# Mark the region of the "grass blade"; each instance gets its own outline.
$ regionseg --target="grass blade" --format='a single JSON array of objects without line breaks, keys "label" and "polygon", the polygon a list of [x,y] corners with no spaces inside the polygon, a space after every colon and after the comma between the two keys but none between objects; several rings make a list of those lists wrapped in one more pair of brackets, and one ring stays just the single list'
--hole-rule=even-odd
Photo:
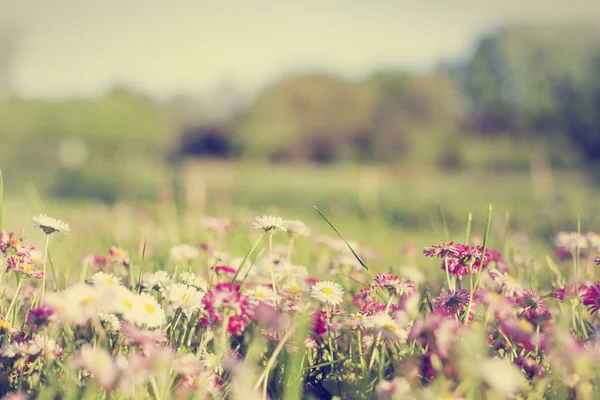
[{"label": "grass blade", "polygon": [[[248,252],[240,264],[240,265],[234,275],[231,282],[233,284],[236,280],[241,271],[246,263],[249,257],[254,251],[262,239],[264,235],[265,234],[261,234],[254,244],[250,251]],[[241,285],[240,288],[241,290]]]},{"label": "grass blade", "polygon": [[439,201],[436,201],[436,204],[441,222],[444,230],[444,234],[446,242],[450,242],[450,235],[446,219],[445,218],[441,204]]},{"label": "grass blade", "polygon": [[313,206],[320,215],[331,227],[336,233],[344,242],[361,265],[366,271],[370,273],[368,266],[365,263],[358,254],[354,251],[350,245],[344,238],[340,233],[334,226],[325,216],[316,206]]},{"label": "grass blade", "polygon": [[469,212],[468,216],[467,225],[465,233],[465,238],[464,243],[467,244],[469,243],[470,233],[471,235],[472,219],[472,212]]},{"label": "grass blade", "polygon": [[2,171],[0,168],[0,231],[2,230],[3,222],[3,194],[4,190],[3,185],[3,178]]}]

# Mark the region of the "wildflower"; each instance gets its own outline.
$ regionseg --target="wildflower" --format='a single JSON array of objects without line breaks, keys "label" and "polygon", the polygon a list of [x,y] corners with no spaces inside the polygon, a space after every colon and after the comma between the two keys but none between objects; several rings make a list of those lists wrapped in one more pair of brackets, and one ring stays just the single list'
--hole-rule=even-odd
[{"label": "wildflower", "polygon": [[467,308],[469,301],[469,294],[467,290],[463,289],[451,290],[439,294],[432,303],[434,308],[440,310],[444,315],[453,316],[461,314]]},{"label": "wildflower", "polygon": [[239,292],[235,286],[228,282],[224,282],[218,284],[209,290],[206,296],[203,297],[202,302],[207,314],[207,322],[216,323],[221,323],[227,319],[228,323],[227,328],[231,334],[240,336],[246,328],[254,314],[251,302],[249,297]]},{"label": "wildflower", "polygon": [[189,261],[197,259],[200,255],[200,251],[195,247],[191,245],[187,244],[183,244],[172,247],[169,252],[170,259],[177,261]]},{"label": "wildflower", "polygon": [[382,337],[398,343],[406,343],[409,333],[411,325],[408,321],[405,314],[401,313],[400,312],[395,321],[388,313],[379,313],[369,319],[369,326],[373,328],[378,332],[382,333]]},{"label": "wildflower", "polygon": [[121,285],[121,278],[117,277],[110,273],[98,272],[91,276],[91,280],[94,285],[98,286],[102,285],[117,286]]},{"label": "wildflower", "polygon": [[98,315],[99,320],[105,324],[106,328],[107,331],[113,334],[115,334],[119,332],[121,328],[121,324],[118,318],[113,314],[99,312]]},{"label": "wildflower", "polygon": [[149,275],[143,279],[142,285],[146,291],[150,291],[155,288],[159,290],[163,290],[170,285],[171,281],[170,275],[165,271],[160,270]]},{"label": "wildflower", "polygon": [[275,298],[275,294],[273,290],[269,287],[260,285],[252,289],[248,290],[247,294],[251,297],[257,301],[263,302],[267,302],[271,301]]},{"label": "wildflower", "polygon": [[166,297],[173,306],[175,308],[181,308],[185,315],[189,318],[194,313],[200,309],[201,305],[201,300],[204,295],[194,287],[180,283],[169,286]]},{"label": "wildflower", "polygon": [[126,338],[126,344],[136,344],[140,345],[144,347],[151,347],[155,346],[164,345],[167,341],[167,337],[165,333],[158,329],[154,330],[144,330],[139,328],[132,324],[127,322],[123,322],[121,326],[121,330]]},{"label": "wildflower", "polygon": [[228,276],[232,277],[236,274],[236,269],[232,267],[224,265],[214,266],[215,273],[219,276]]},{"label": "wildflower", "polygon": [[209,352],[203,349],[200,355],[200,359],[205,368],[214,372],[217,374],[221,374],[223,371],[223,360],[218,355]]},{"label": "wildflower", "polygon": [[128,268],[130,265],[130,260],[129,253],[126,251],[118,247],[114,246],[113,246],[108,249],[108,252],[112,262],[116,264],[121,264],[125,267]]},{"label": "wildflower", "polygon": [[111,356],[107,351],[100,347],[92,347],[88,344],[84,344],[77,355],[72,361],[72,366],[81,368],[87,370],[94,376],[100,387],[106,390],[110,390],[116,387],[119,376],[119,369]]},{"label": "wildflower", "polygon": [[588,306],[588,311],[593,314],[597,312],[600,308],[600,281],[591,285],[581,293],[581,298],[584,305]]},{"label": "wildflower", "polygon": [[186,285],[194,287],[201,291],[206,292],[207,288],[207,283],[205,279],[196,275],[196,274],[192,272],[187,272],[185,271],[180,273],[179,277],[179,281]]},{"label": "wildflower", "polygon": [[285,222],[282,217],[274,216],[264,215],[260,217],[256,217],[253,223],[253,229],[263,229],[267,233],[271,234],[276,232],[277,230],[285,232],[287,230]]},{"label": "wildflower", "polygon": [[159,327],[165,322],[165,314],[164,312],[154,297],[146,293],[139,294],[137,303],[139,306],[136,311],[135,319],[138,324],[146,326],[150,328]]},{"label": "wildflower", "polygon": [[299,220],[285,220],[284,225],[288,232],[290,236],[294,237],[297,236],[302,236],[306,237],[310,235],[311,231],[308,228],[305,223]]},{"label": "wildflower", "polygon": [[314,285],[311,289],[311,295],[318,300],[327,304],[336,305],[340,304],[343,300],[344,295],[345,293],[342,286],[337,283],[329,281],[322,281]]},{"label": "wildflower", "polygon": [[524,377],[517,367],[502,359],[488,359],[481,362],[478,371],[483,381],[495,392],[503,397],[519,392],[525,383]]},{"label": "wildflower", "polygon": [[360,313],[353,313],[348,316],[344,318],[344,323],[352,329],[354,330],[357,329],[364,330],[369,323],[369,319],[368,315],[358,312]]},{"label": "wildflower", "polygon": [[33,339],[28,342],[28,348],[27,353],[31,355],[38,355],[48,360],[53,360],[61,355],[62,350],[55,340],[51,338],[46,335],[38,334]]},{"label": "wildflower", "polygon": [[67,235],[70,231],[70,227],[68,223],[50,217],[44,214],[40,214],[39,216],[33,218],[33,226],[36,228],[41,228],[47,236],[55,232]]},{"label": "wildflower", "polygon": [[452,242],[447,243],[443,243],[438,246],[431,246],[424,249],[423,252],[424,255],[430,257],[438,257],[443,258],[447,256],[458,256],[460,250],[459,247]]},{"label": "wildflower", "polygon": [[595,261],[596,265],[600,266],[600,257],[596,258],[595,257],[594,263]]},{"label": "wildflower", "polygon": [[223,232],[227,230],[236,230],[236,224],[232,222],[232,221],[225,217],[216,217],[206,216],[201,219],[199,224],[202,229],[209,230],[217,232]]},{"label": "wildflower", "polygon": [[546,316],[548,315],[548,311],[546,306],[540,297],[535,295],[534,290],[525,291],[525,292],[516,298],[517,303],[520,308],[520,314],[528,320],[532,321],[540,317]]},{"label": "wildflower", "polygon": [[276,271],[276,275],[280,280],[285,279],[297,280],[298,279],[305,279],[308,275],[308,271],[304,266],[287,263],[285,263],[278,266]]},{"label": "wildflower", "polygon": [[411,281],[400,279],[396,276],[389,273],[378,273],[374,279],[374,285],[378,286],[382,288],[386,288],[391,294],[396,295],[402,296],[406,294],[409,294],[415,291],[415,285]]}]

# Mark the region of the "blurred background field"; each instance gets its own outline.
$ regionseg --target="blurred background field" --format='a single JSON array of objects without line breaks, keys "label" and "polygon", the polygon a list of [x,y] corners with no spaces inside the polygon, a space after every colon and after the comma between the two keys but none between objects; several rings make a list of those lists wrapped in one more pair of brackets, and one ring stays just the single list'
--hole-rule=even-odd
[{"label": "blurred background field", "polygon": [[143,214],[176,215],[179,221],[194,216],[224,214],[244,223],[249,216],[268,212],[305,220],[318,231],[331,233],[312,207],[319,206],[347,236],[369,243],[389,261],[398,256],[404,244],[426,245],[445,239],[436,204],[441,203],[451,234],[462,237],[468,213],[473,212],[475,233],[482,231],[489,203],[494,204],[494,228],[501,232],[508,218],[511,231],[526,231],[542,246],[559,230],[576,230],[579,215],[583,230],[598,228],[600,133],[600,31],[595,25],[600,9],[589,2],[507,2],[497,5],[466,1],[461,5],[434,1],[417,7],[401,1],[367,5],[356,1],[277,6],[270,2],[216,4],[184,2],[178,7],[152,2],[92,5],[62,0],[51,6],[34,1],[14,2],[0,18],[0,167],[4,173],[7,222],[14,230],[32,213],[45,212],[64,219],[92,220],[95,214],[117,223],[124,205]]}]

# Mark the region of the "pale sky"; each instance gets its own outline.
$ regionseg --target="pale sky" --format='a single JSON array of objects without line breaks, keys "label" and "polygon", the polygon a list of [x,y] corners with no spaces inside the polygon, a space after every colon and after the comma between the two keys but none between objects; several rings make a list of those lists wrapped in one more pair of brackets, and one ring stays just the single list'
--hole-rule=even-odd
[{"label": "pale sky", "polygon": [[0,26],[10,26],[20,31],[18,48],[11,75],[11,85],[16,92],[28,96],[60,97],[65,96],[92,96],[100,94],[114,84],[121,83],[160,97],[181,93],[192,95],[209,92],[223,83],[230,83],[246,91],[252,91],[288,73],[313,69],[325,70],[349,77],[358,77],[381,68],[423,69],[431,67],[441,60],[467,54],[479,34],[501,24],[520,22],[541,23],[565,23],[600,20],[600,0],[423,0],[214,0],[0,0]]}]

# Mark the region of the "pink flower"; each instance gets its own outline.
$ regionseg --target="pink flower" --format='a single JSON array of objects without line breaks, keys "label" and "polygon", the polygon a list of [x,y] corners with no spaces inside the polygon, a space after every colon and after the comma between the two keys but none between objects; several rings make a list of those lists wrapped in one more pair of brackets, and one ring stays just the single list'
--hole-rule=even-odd
[{"label": "pink flower", "polygon": [[218,284],[209,290],[207,294],[202,300],[205,309],[208,314],[207,322],[215,324],[221,324],[226,318],[228,321],[228,331],[232,334],[240,336],[244,331],[254,316],[254,311],[252,303],[249,297],[239,292],[237,287],[228,282],[224,282]]},{"label": "pink flower", "polygon": [[435,310],[438,310],[445,315],[454,317],[455,315],[459,315],[465,311],[468,305],[470,297],[468,291],[464,289],[458,290],[450,290],[439,294],[432,303]]},{"label": "pink flower", "polygon": [[215,272],[219,275],[228,275],[232,276],[235,275],[236,271],[236,269],[229,266],[222,265],[220,266],[215,266]]},{"label": "pink flower", "polygon": [[538,318],[543,317],[549,316],[547,308],[545,304],[539,296],[534,293],[533,289],[526,291],[516,298],[517,303],[520,308],[520,314],[528,320],[532,322]]},{"label": "pink flower", "polygon": [[446,256],[458,256],[460,251],[459,246],[461,245],[456,245],[452,242],[447,243],[442,243],[441,245],[437,246],[434,245],[424,249],[423,252],[424,255],[430,257],[438,257],[442,258]]},{"label": "pink flower", "polygon": [[146,347],[151,347],[164,345],[167,341],[167,334],[160,330],[143,330],[128,322],[123,322],[121,326],[121,330],[126,338],[126,343],[131,344],[137,344]]},{"label": "pink flower", "polygon": [[401,279],[397,276],[393,275],[389,273],[379,273],[374,277],[373,285],[379,286],[379,287],[387,289],[391,294],[402,296],[411,293],[415,291],[415,287],[414,283],[409,280]]},{"label": "pink flower", "polygon": [[596,312],[600,309],[600,281],[595,283],[590,286],[581,294],[581,298],[584,305],[588,306],[588,311],[592,314]]}]

